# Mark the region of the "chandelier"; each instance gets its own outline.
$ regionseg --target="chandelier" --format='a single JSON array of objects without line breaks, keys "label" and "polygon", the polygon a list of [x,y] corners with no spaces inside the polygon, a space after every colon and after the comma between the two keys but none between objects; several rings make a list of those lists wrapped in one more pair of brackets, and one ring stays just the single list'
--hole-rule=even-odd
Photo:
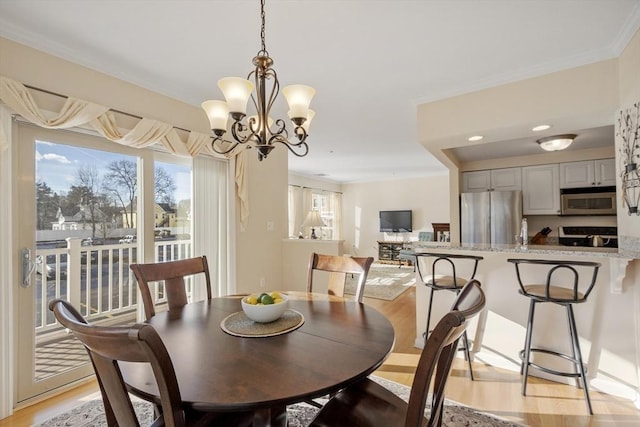
[{"label": "chandelier", "polygon": [[[291,141],[283,119],[274,120],[269,116],[272,106],[279,92],[279,83],[276,72],[272,67],[274,61],[269,56],[265,44],[265,16],[264,7],[265,1],[261,0],[261,49],[253,59],[254,69],[246,79],[238,77],[227,77],[218,81],[218,86],[222,92],[226,101],[211,100],[201,103],[208,117],[213,134],[212,149],[219,154],[227,154],[240,144],[246,144],[249,149],[252,145],[257,149],[260,162],[267,157],[277,142],[283,144],[296,156],[303,157],[308,153],[307,137],[310,123],[315,113],[308,108],[315,91],[312,87],[298,84],[285,87],[282,90],[289,107],[288,115],[294,126],[293,133],[297,139]],[[256,114],[247,118],[247,104],[251,96]],[[226,132],[229,115],[233,121],[230,128],[232,140],[222,138]]]}]

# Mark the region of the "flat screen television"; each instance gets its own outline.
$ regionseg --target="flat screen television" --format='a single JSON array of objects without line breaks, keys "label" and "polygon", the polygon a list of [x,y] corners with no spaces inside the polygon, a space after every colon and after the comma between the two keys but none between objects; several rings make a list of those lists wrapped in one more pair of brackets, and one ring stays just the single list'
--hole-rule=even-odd
[{"label": "flat screen television", "polygon": [[379,211],[380,225],[380,232],[412,232],[412,210],[397,210],[393,211]]}]

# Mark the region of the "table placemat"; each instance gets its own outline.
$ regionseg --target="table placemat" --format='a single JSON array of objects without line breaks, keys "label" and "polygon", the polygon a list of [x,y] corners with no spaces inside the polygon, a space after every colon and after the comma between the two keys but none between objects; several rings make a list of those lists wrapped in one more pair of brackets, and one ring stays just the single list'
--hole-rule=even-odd
[{"label": "table placemat", "polygon": [[222,330],[231,335],[241,337],[269,337],[284,334],[292,331],[300,327],[304,322],[304,317],[300,312],[291,309],[287,309],[280,318],[272,322],[266,323],[262,323],[256,322],[248,318],[243,311],[234,313],[226,317],[221,323]]}]

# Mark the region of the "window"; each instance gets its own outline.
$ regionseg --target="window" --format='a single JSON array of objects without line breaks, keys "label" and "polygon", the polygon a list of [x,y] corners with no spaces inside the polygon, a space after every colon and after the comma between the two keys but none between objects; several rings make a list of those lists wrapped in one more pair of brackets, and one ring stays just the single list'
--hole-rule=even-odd
[{"label": "window", "polygon": [[309,211],[317,209],[326,225],[315,230],[318,238],[326,240],[336,240],[340,239],[341,220],[341,208],[342,194],[337,192],[298,186],[294,185],[289,185],[289,233],[290,237],[297,237],[301,234],[304,238],[308,238],[311,229],[307,227],[301,227]]}]

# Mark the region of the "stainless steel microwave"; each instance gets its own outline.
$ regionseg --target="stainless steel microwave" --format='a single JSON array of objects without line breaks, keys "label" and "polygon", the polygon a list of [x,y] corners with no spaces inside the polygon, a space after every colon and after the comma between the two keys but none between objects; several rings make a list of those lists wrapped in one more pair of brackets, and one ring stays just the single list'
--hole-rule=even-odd
[{"label": "stainless steel microwave", "polygon": [[561,190],[561,215],[615,215],[617,211],[616,192],[614,187],[594,187],[592,188],[581,188],[565,189]]}]

